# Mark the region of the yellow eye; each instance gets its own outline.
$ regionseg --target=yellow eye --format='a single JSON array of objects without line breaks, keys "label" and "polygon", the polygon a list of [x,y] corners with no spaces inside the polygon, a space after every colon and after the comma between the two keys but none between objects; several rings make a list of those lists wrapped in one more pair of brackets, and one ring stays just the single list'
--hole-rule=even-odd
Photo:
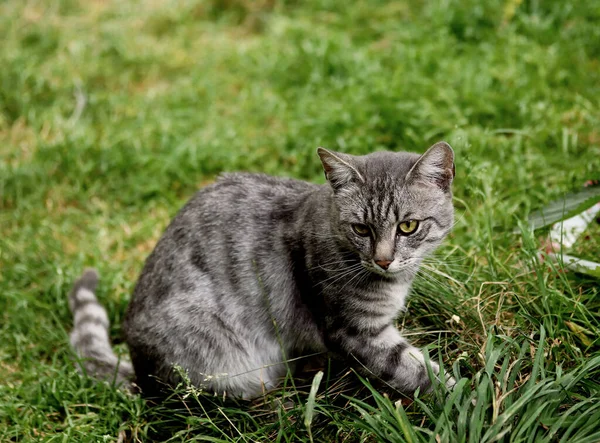
[{"label": "yellow eye", "polygon": [[361,224],[353,224],[352,227],[355,233],[359,235],[360,236],[366,237],[366,236],[370,235],[370,229],[367,225]]},{"label": "yellow eye", "polygon": [[401,222],[399,225],[399,234],[404,235],[409,235],[413,233],[417,230],[419,223],[418,221],[414,220],[409,220],[407,221]]}]

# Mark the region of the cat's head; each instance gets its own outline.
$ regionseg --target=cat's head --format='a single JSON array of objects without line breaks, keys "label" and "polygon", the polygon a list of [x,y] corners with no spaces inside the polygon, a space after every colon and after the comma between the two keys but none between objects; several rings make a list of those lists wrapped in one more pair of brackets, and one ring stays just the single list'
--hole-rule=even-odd
[{"label": "cat's head", "polygon": [[349,249],[358,254],[364,267],[373,272],[389,277],[410,276],[415,274],[422,259],[436,248],[453,227],[453,211],[451,187],[454,176],[454,152],[446,142],[438,142],[421,155],[403,152],[378,152],[364,156],[355,156],[329,151],[322,148],[317,149],[328,181],[333,189],[336,212],[333,220],[334,228]]}]

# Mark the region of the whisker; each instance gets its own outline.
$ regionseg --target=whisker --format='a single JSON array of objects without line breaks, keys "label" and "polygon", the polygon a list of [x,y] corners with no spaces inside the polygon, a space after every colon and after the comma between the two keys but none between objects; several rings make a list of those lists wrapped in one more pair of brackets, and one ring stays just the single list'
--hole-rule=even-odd
[{"label": "whisker", "polygon": [[425,258],[422,263],[424,265],[431,265],[439,269],[442,268],[452,271],[454,273],[459,273],[465,275],[471,275],[473,272],[473,266],[471,266],[466,263],[466,259],[462,260],[463,264],[458,263],[459,260],[454,261],[437,258]]},{"label": "whisker", "polygon": [[426,273],[424,269],[420,269],[417,273],[417,277],[418,277],[423,281],[431,285],[435,288],[446,289],[447,287],[444,283],[432,275],[428,273]]},{"label": "whisker", "polygon": [[340,289],[340,291],[341,291],[353,281],[358,277],[360,277],[357,282],[357,286],[358,284],[358,283],[364,274],[368,272],[367,270],[363,268],[363,270],[361,270],[357,273],[343,285]]},{"label": "whisker", "polygon": [[322,289],[322,292],[326,291],[326,290],[341,279],[355,272],[361,268],[362,266],[359,262],[358,264],[351,267],[342,272],[320,282],[322,284],[329,281],[333,279],[326,287]]},{"label": "whisker", "polygon": [[338,278],[331,282],[324,288],[323,288],[322,292],[324,292],[329,288],[333,286],[333,285],[337,283],[343,278],[354,273],[356,271],[361,271],[359,270],[353,270],[353,271],[345,273]]},{"label": "whisker", "polygon": [[352,263],[352,262],[356,263],[360,259],[354,258],[349,258],[351,259],[343,260],[336,260],[323,263],[318,263],[318,267],[324,270],[329,271],[334,271],[338,269],[327,269],[323,266],[332,266],[340,264]]},{"label": "whisker", "polygon": [[461,287],[464,288],[464,284],[461,282],[455,279],[449,275],[425,264],[423,264],[422,267],[424,269],[447,279],[457,284]]},{"label": "whisker", "polygon": [[462,257],[448,256],[432,255],[434,256],[429,256],[424,258],[423,261],[426,262],[432,262],[444,264],[459,263],[465,262],[466,261],[470,259],[470,257]]},{"label": "whisker", "polygon": [[453,223],[452,227],[454,228],[459,223],[463,221],[466,215],[467,211],[462,211],[464,212],[460,213],[459,217],[455,217]]}]

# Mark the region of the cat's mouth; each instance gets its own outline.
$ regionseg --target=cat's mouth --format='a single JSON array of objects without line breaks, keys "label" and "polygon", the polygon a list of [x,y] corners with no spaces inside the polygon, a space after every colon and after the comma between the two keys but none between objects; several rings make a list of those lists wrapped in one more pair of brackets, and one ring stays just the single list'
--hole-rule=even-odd
[{"label": "cat's mouth", "polygon": [[404,269],[400,268],[397,268],[393,263],[386,269],[381,268],[381,267],[374,263],[370,262],[366,260],[361,260],[361,265],[369,271],[377,274],[382,276],[391,277],[396,275],[400,273]]},{"label": "cat's mouth", "polygon": [[367,270],[382,276],[388,277],[392,277],[397,276],[403,273],[409,272],[410,274],[410,269],[414,264],[413,260],[409,259],[404,260],[400,261],[395,260],[389,265],[387,269],[382,268],[372,261],[368,261],[363,259],[361,263]]}]

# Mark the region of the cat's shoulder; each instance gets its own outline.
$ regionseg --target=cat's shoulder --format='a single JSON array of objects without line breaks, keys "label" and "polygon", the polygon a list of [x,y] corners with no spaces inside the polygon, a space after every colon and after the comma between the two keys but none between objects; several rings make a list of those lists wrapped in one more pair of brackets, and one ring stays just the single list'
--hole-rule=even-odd
[{"label": "cat's shoulder", "polygon": [[244,207],[264,210],[268,206],[279,206],[299,201],[303,195],[309,194],[320,186],[305,181],[257,173],[237,172],[219,174],[214,182],[205,186],[197,192],[182,209],[182,213],[186,214],[201,211],[207,211],[211,212],[217,210],[222,211],[230,209],[235,212]]},{"label": "cat's shoulder", "polygon": [[298,192],[308,191],[314,189],[319,186],[312,183],[296,179],[284,177],[278,177],[260,173],[238,172],[220,174],[212,187],[213,192],[226,191],[227,188],[241,190],[248,193],[260,192],[263,193],[277,193],[293,191]]}]

